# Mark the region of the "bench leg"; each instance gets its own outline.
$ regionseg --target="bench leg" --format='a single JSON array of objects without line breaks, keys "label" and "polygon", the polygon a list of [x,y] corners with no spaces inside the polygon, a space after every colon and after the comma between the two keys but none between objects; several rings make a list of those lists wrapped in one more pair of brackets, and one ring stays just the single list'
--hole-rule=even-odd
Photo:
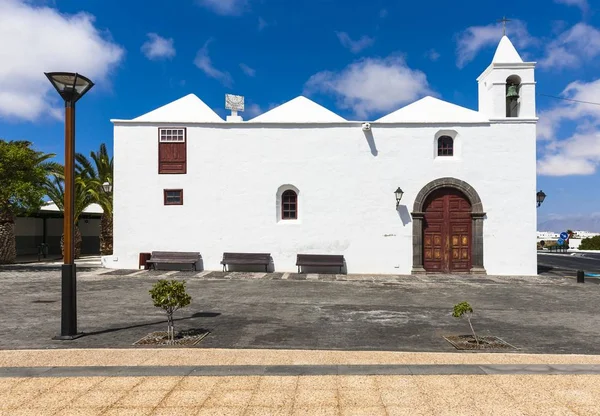
[{"label": "bench leg", "polygon": [[268,272],[268,265],[269,264],[265,265],[265,272]]}]

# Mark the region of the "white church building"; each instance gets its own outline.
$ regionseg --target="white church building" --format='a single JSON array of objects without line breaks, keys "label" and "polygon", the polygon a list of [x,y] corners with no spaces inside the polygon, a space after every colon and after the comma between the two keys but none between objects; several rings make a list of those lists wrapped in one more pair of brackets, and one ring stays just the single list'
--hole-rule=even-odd
[{"label": "white church building", "polygon": [[[479,111],[462,107],[428,96],[374,121],[349,121],[301,95],[247,122],[235,115],[223,120],[193,93],[132,120],[111,120],[114,124],[114,254],[104,263],[110,268],[138,268],[139,253],[157,251],[200,251],[205,270],[220,270],[223,252],[270,253],[274,271],[296,272],[296,254],[343,254],[347,273],[399,274],[440,273],[507,275],[536,275],[536,124],[534,62],[524,62],[506,35],[501,40],[492,61],[478,79]],[[399,187],[403,192],[399,201],[395,193]]]}]

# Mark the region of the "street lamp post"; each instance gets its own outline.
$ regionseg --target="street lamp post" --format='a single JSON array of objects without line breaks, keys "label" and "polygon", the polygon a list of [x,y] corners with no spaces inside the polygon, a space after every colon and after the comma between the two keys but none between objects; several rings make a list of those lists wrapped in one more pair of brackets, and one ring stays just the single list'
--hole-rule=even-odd
[{"label": "street lamp post", "polygon": [[62,288],[61,329],[60,335],[52,339],[71,340],[83,335],[77,331],[76,273],[76,268],[74,260],[74,196],[75,174],[74,170],[75,160],[75,103],[93,87],[94,83],[87,78],[77,73],[60,72],[44,73],[65,102],[65,155],[64,178],[64,218],[63,222],[64,232],[64,259],[61,272]]}]

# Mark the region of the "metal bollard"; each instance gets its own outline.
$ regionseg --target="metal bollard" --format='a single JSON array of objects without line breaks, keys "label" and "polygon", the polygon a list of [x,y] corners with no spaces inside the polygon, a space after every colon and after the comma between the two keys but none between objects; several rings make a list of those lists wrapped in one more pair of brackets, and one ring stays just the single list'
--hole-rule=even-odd
[{"label": "metal bollard", "polygon": [[578,270],[577,273],[577,283],[585,283],[584,272],[583,270]]}]

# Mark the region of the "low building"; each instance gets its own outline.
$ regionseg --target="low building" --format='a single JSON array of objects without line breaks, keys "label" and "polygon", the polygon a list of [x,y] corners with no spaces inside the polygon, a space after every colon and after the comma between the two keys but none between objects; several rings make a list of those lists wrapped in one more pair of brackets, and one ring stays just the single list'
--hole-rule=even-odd
[{"label": "low building", "polygon": [[[47,246],[47,254],[53,256],[61,256],[61,250],[60,242],[63,231],[63,213],[54,203],[50,202],[42,206],[38,212],[26,217],[16,217],[15,222],[15,229],[17,256],[37,255],[39,248],[42,243]],[[100,218],[103,212],[102,208],[97,204],[92,204],[85,209],[78,222],[78,226],[82,235],[81,255],[96,255],[100,253],[99,237],[100,231]]]}]

